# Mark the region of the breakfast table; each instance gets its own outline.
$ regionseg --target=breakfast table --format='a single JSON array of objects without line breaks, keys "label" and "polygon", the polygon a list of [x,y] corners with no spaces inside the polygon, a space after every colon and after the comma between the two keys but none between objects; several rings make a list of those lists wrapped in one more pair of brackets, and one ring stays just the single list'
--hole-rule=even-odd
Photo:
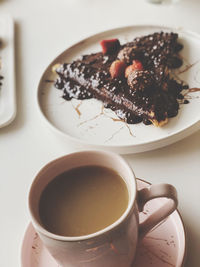
[{"label": "breakfast table", "polygon": [[[1,259],[0,266],[11,267],[21,266],[21,248],[24,235],[30,220],[28,208],[28,194],[32,181],[40,169],[51,160],[78,150],[76,147],[70,146],[46,125],[42,119],[37,103],[37,89],[40,78],[45,69],[53,59],[68,47],[84,38],[102,31],[129,25],[154,25],[181,28],[200,33],[199,20],[200,2],[196,0],[165,1],[161,4],[154,4],[144,0],[100,0],[45,0],[41,1],[13,0],[0,0],[0,16],[10,15],[14,21],[14,27],[16,95],[17,111],[15,119],[8,125],[0,129],[0,168],[1,172],[0,183],[0,209],[1,213],[0,232],[0,251]],[[186,234],[187,257],[185,267],[200,267],[200,261],[200,192],[200,133],[198,129],[194,134],[168,146],[141,153],[122,155],[131,166],[136,176],[151,183],[168,183],[176,186],[179,201],[178,208],[185,226]]]}]

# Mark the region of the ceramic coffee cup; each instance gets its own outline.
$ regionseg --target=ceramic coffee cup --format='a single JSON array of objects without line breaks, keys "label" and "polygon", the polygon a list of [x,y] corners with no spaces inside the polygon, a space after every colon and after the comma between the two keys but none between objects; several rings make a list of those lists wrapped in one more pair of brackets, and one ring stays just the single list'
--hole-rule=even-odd
[{"label": "ceramic coffee cup", "polygon": [[[136,187],[136,178],[131,168],[122,157],[114,153],[98,151],[85,151],[67,155],[51,162],[44,167],[38,174],[32,184],[29,195],[29,207],[33,225],[47,249],[60,265],[64,267],[76,267],[80,266],[89,267],[100,267],[104,266],[115,267],[130,267],[133,262],[138,240],[176,209],[177,205],[177,196],[175,188],[171,185],[167,184],[152,185],[147,188],[138,191]],[[39,202],[41,194],[49,182],[62,173],[73,168],[84,166],[97,165],[115,170],[124,180],[127,186],[129,197],[128,207],[120,218],[112,224],[102,230],[88,235],[77,237],[70,237],[57,235],[48,231],[42,226],[39,215]],[[139,212],[141,212],[146,202],[152,199],[161,197],[164,197],[169,199],[163,208],[153,214],[140,224],[139,220]]]}]

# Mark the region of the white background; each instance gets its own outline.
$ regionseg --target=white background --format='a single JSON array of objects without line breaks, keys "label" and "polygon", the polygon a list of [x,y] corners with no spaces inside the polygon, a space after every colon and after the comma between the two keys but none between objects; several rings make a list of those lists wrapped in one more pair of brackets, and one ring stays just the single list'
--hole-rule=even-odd
[{"label": "white background", "polygon": [[[27,204],[28,190],[35,175],[43,165],[55,158],[71,152],[65,143],[61,142],[56,135],[48,129],[41,119],[36,107],[36,92],[39,79],[45,68],[52,60],[56,56],[70,45],[84,37],[111,28],[137,24],[152,24],[174,26],[181,26],[190,30],[200,32],[200,0],[184,0],[172,5],[169,0],[163,5],[154,5],[141,0],[4,0],[0,0],[0,16],[5,13],[12,15],[15,21],[16,61],[17,105],[17,116],[15,120],[10,126],[0,129],[0,267],[20,267],[20,249],[23,236],[30,219]],[[137,177],[143,178],[153,183],[168,182],[176,186],[179,196],[179,208],[185,224],[188,236],[188,254],[187,267],[200,267],[200,136],[200,132],[197,133],[188,138],[168,147],[150,152],[126,156],[127,161],[131,164]]]}]

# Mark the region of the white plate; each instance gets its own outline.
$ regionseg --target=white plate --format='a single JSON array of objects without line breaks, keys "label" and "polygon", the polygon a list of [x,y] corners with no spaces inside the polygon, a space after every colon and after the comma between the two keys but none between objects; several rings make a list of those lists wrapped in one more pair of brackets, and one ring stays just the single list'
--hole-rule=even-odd
[{"label": "white plate", "polygon": [[73,99],[72,101],[65,101],[62,97],[62,92],[54,88],[53,84],[45,82],[45,80],[54,80],[56,76],[51,70],[54,64],[59,63],[70,62],[81,55],[89,53],[96,52],[100,50],[99,42],[103,39],[114,38],[119,38],[121,43],[130,41],[135,37],[163,30],[166,31],[173,31],[179,33],[181,41],[185,46],[181,53],[184,58],[184,64],[181,68],[183,71],[187,64],[197,63],[186,71],[179,75],[179,77],[189,83],[190,87],[200,87],[200,35],[179,29],[166,28],[155,26],[129,26],[100,33],[83,40],[66,50],[53,61],[47,68],[42,76],[38,89],[38,103],[42,116],[51,128],[62,135],[67,140],[74,144],[87,148],[112,150],[119,153],[136,153],[154,149],[168,145],[181,139],[191,134],[200,129],[200,92],[190,93],[190,103],[185,105],[181,105],[178,116],[171,118],[166,126],[159,128],[152,125],[146,127],[143,123],[130,125],[123,122],[116,120],[117,116],[109,109],[102,109],[102,103],[94,99],[81,101]]},{"label": "white plate", "polygon": [[0,91],[0,127],[3,127],[7,125],[12,122],[15,117],[16,113],[16,105],[15,82],[14,59],[14,24],[12,19],[8,16],[0,16],[0,38],[3,42],[3,46],[0,50],[1,66],[0,73],[4,78],[2,81],[2,85]]}]

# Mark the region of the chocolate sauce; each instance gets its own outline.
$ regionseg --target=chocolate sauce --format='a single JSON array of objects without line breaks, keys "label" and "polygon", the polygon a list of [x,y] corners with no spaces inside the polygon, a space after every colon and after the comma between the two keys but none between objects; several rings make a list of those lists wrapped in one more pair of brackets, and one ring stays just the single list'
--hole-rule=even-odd
[{"label": "chocolate sauce", "polygon": [[200,92],[200,88],[192,88],[188,89],[187,95],[189,93],[197,92]]},{"label": "chocolate sauce", "polygon": [[[1,74],[0,77],[0,90],[3,83],[2,82],[2,81],[4,78]],[[1,38],[0,40],[0,50],[2,48],[3,44],[3,42]],[[1,57],[0,59],[0,70],[1,68]]]},{"label": "chocolate sauce", "polygon": [[190,88],[188,89],[187,90],[185,94],[184,92],[183,101],[182,103],[184,104],[188,104],[189,102],[188,98],[191,98],[189,97],[193,98],[189,95],[191,93],[200,92],[200,88]]},{"label": "chocolate sauce", "polygon": [[46,79],[45,82],[50,83],[54,83],[54,80],[52,80]]},{"label": "chocolate sauce", "polygon": [[178,73],[179,74],[185,73],[187,71],[199,62],[198,60],[197,62],[196,62],[192,64],[187,64],[185,68]]},{"label": "chocolate sauce", "polygon": [[[170,69],[178,68],[182,65],[182,61],[178,54],[183,46],[178,43],[178,35],[175,33],[166,33],[160,32],[134,39],[133,41],[124,45],[120,46],[120,51],[118,50],[109,55],[103,55],[101,52],[83,56],[79,59],[70,63],[65,63],[56,70],[58,75],[55,85],[56,88],[63,91],[63,99],[70,100],[73,98],[84,100],[84,99],[95,98],[102,101],[105,107],[113,110],[117,115],[121,119],[128,123],[133,124],[141,122],[147,125],[152,123],[155,120],[159,122],[178,115],[179,106],[178,99],[183,99],[182,91],[186,85],[171,78],[169,74]],[[141,61],[145,71],[136,72],[135,76],[127,82],[126,77],[118,78],[111,78],[109,71],[110,65],[117,59],[123,60],[127,65],[131,63],[133,59],[137,59]]]},{"label": "chocolate sauce", "polygon": [[2,81],[4,78],[4,77],[0,75],[0,90],[2,85],[3,85]]}]

